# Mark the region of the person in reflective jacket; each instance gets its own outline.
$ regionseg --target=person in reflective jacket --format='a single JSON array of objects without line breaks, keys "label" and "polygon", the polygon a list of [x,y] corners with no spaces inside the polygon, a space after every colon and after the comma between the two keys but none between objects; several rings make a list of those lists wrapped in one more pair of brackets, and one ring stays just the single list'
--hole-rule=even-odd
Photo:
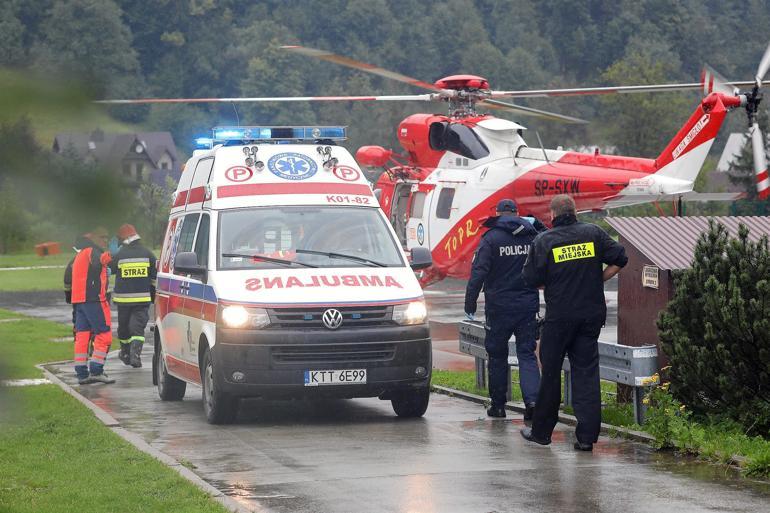
[{"label": "person in reflective jacket", "polygon": [[508,344],[511,334],[515,335],[517,356],[519,361],[520,385],[526,407],[525,420],[530,420],[539,388],[540,375],[535,353],[536,317],[539,307],[539,295],[536,289],[525,284],[521,277],[521,271],[537,232],[530,221],[518,216],[515,202],[505,198],[497,204],[497,217],[490,218],[484,225],[490,228],[482,237],[472,263],[472,273],[467,285],[465,300],[465,315],[472,320],[477,308],[477,299],[483,286],[485,297],[486,334],[485,345],[488,355],[488,377],[491,405],[487,412],[490,417],[505,417],[509,351]]},{"label": "person in reflective jacket", "polygon": [[574,392],[573,405],[577,420],[575,449],[590,451],[598,438],[601,420],[601,409],[598,338],[606,317],[606,306],[603,283],[615,275],[628,261],[624,248],[616,242],[601,227],[577,221],[574,199],[567,195],[557,195],[551,200],[552,229],[536,236],[521,276],[530,287],[544,287],[546,313],[540,341],[540,359],[542,366],[542,378],[531,428],[522,429],[521,434],[525,439],[544,445],[550,444],[552,432],[557,422],[559,405],[561,398],[560,375],[565,354],[569,358]]},{"label": "person in reflective jacket", "polygon": [[137,368],[142,367],[141,354],[145,338],[145,332],[149,317],[149,305],[154,301],[157,271],[156,266],[156,258],[152,252],[142,245],[139,235],[132,224],[123,224],[118,231],[118,238],[123,245],[114,256],[110,266],[111,270],[115,276],[115,284],[112,298],[118,309],[118,336],[120,343],[119,359],[125,364]]}]

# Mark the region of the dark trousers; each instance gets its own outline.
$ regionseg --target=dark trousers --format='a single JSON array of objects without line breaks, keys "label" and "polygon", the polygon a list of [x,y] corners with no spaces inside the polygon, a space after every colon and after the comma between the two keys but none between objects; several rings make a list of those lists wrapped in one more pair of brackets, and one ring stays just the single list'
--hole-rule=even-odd
[{"label": "dark trousers", "polygon": [[506,395],[508,384],[508,364],[509,348],[508,343],[512,335],[515,335],[520,375],[520,384],[525,404],[530,404],[536,401],[540,379],[540,375],[535,354],[536,340],[536,312],[515,313],[490,311],[486,311],[486,329],[485,346],[488,356],[488,379],[489,393],[493,407],[503,407],[506,401]]},{"label": "dark trousers", "polygon": [[562,364],[565,354],[569,358],[571,369],[574,411],[578,421],[576,432],[577,439],[584,443],[593,443],[598,439],[601,421],[601,402],[599,368],[598,341],[603,319],[591,319],[570,321],[560,320],[549,320],[547,315],[540,340],[540,358],[542,366],[542,377],[533,419],[532,431],[535,437],[542,440],[550,440],[554,428],[558,420],[558,412],[561,399],[561,391],[560,380]]},{"label": "dark trousers", "polygon": [[117,308],[118,312],[118,338],[122,344],[138,341],[144,342],[145,338],[145,331],[149,318],[149,303],[141,303],[139,304],[118,304]]}]

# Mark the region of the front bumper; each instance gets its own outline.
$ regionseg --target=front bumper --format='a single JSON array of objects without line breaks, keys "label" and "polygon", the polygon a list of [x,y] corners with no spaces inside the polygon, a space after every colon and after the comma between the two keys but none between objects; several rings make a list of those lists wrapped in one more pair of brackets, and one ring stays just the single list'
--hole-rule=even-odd
[{"label": "front bumper", "polygon": [[[282,398],[316,396],[346,398],[379,396],[386,399],[394,392],[429,386],[432,361],[430,333],[427,325],[375,327],[333,331],[325,330],[253,330],[217,329],[216,343],[212,348],[215,365],[215,378],[223,391],[240,396]],[[336,370],[341,369],[367,369],[367,384],[304,386],[304,371],[309,370]],[[245,378],[236,383],[231,374],[238,370]],[[421,377],[415,374],[418,366],[427,370]]]}]

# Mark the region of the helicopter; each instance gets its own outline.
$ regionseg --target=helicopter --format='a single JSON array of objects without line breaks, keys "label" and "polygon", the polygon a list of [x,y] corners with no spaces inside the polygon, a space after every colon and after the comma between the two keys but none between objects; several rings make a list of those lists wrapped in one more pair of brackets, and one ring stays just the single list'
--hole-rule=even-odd
[{"label": "helicopter", "polygon": [[[317,49],[294,45],[280,47],[286,51],[338,64],[426,90],[424,94],[377,96],[345,96],[139,99],[97,101],[109,104],[166,103],[340,101],[404,101],[445,102],[447,114],[412,114],[397,126],[397,138],[404,152],[398,152],[378,146],[363,146],[356,151],[356,160],[362,167],[384,169],[374,185],[376,198],[407,250],[423,246],[431,251],[434,265],[421,272],[420,280],[424,287],[448,277],[468,279],[474,253],[486,219],[494,215],[497,202],[505,198],[515,199],[520,214],[548,221],[550,198],[560,193],[573,196],[578,212],[591,212],[644,203],[671,201],[681,209],[681,201],[734,200],[739,194],[701,194],[693,192],[694,183],[728,111],[743,108],[748,117],[758,195],[762,199],[770,197],[770,187],[763,138],[756,120],[766,73],[770,67],[770,45],[765,51],[753,81],[729,82],[711,68],[705,67],[700,82],[628,86],[508,91],[491,89],[486,78],[473,75],[452,75],[431,84],[390,70]],[[694,112],[655,159],[579,152],[528,146],[522,135],[525,127],[515,122],[479,112],[479,107],[565,123],[586,123],[578,118],[503,101],[524,98],[667,92],[700,89],[704,95]],[[751,88],[741,93],[738,86]]]}]

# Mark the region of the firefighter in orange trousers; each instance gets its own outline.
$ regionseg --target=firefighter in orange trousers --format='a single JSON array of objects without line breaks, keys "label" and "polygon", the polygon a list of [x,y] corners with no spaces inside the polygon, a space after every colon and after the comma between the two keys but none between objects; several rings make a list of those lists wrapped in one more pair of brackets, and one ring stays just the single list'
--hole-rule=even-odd
[{"label": "firefighter in orange trousers", "polygon": [[[79,384],[102,383],[115,383],[104,372],[104,364],[112,341],[110,308],[106,296],[108,283],[107,266],[111,259],[110,253],[104,251],[109,238],[107,231],[103,227],[93,231],[91,238],[83,249],[76,256],[72,265],[71,301],[75,308],[75,348],[74,352],[75,368]],[[88,344],[93,333],[94,339],[94,349],[89,366]]]}]

